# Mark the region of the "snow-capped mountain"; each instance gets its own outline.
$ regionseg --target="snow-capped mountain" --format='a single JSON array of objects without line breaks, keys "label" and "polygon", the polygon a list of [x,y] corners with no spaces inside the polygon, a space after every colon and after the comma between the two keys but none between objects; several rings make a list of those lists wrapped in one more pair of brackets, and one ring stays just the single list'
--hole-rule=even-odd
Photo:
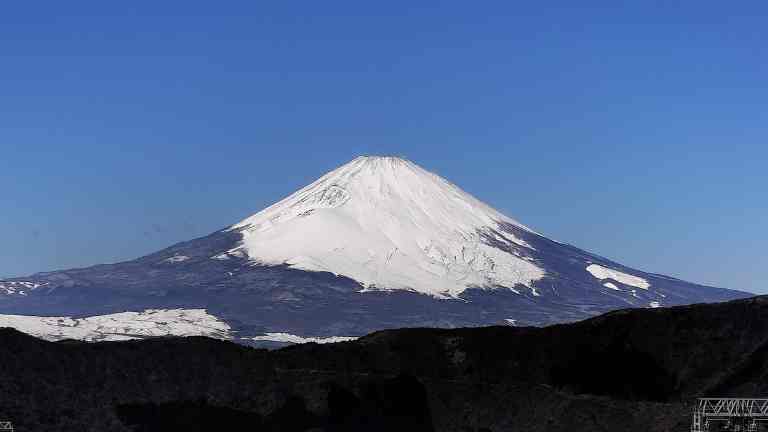
[{"label": "snow-capped mountain", "polygon": [[522,225],[496,211],[445,180],[403,159],[391,157],[360,157],[328,174],[282,201],[236,224],[233,228],[243,235],[243,243],[230,252],[242,252],[255,262],[266,264],[286,264],[298,269],[329,272],[356,280],[366,290],[386,290],[405,289],[441,298],[457,297],[466,289],[474,287],[503,287],[514,290],[516,286],[532,287],[533,282],[542,279],[545,273],[528,254],[532,247],[502,225],[510,225],[527,231]]},{"label": "snow-capped mountain", "polygon": [[[614,309],[633,307],[652,307],[743,298],[747,293],[692,284],[673,278],[638,271],[568,245],[552,241],[486,205],[448,181],[404,159],[392,157],[358,157],[275,204],[223,230],[132,261],[46,273],[0,281],[0,314],[81,317],[107,315],[126,311],[203,309],[201,327],[212,317],[225,323],[233,331],[213,332],[221,337],[262,341],[271,338],[281,341],[355,337],[377,329],[410,326],[456,327],[497,324],[538,325],[576,320]],[[96,317],[84,322],[101,322],[105,319]]]}]

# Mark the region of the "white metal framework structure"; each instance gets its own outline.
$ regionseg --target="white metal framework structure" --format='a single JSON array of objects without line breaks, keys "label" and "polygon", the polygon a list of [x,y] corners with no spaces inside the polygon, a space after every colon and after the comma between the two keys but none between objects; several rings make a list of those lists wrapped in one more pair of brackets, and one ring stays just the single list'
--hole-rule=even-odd
[{"label": "white metal framework structure", "polygon": [[12,423],[9,421],[0,421],[0,432],[13,432],[14,430]]},{"label": "white metal framework structure", "polygon": [[768,399],[744,398],[700,398],[694,410],[691,432],[729,431],[736,432],[756,432],[760,422],[768,422]]}]

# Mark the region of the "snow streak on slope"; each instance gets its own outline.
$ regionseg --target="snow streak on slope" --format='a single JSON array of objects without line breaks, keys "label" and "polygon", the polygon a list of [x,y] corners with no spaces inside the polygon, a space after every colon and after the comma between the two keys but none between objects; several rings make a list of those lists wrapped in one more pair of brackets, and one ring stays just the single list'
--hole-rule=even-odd
[{"label": "snow streak on slope", "polygon": [[359,337],[353,337],[335,336],[319,338],[313,337],[303,337],[287,333],[266,333],[265,335],[252,337],[243,339],[258,341],[277,342],[297,344],[308,343],[317,343],[319,344],[343,342],[356,340]]},{"label": "snow streak on slope", "polygon": [[[229,253],[245,252],[255,262],[266,264],[286,264],[299,269],[328,272],[349,277],[361,283],[365,290],[407,289],[439,297],[455,297],[469,287],[505,287],[511,289],[518,285],[529,286],[544,276],[544,270],[528,260],[529,244],[501,228],[500,223],[511,224],[524,230],[528,229],[476,199],[449,182],[403,159],[391,157],[360,157],[330,173],[278,203],[246,219],[231,228],[243,234],[243,244]],[[492,246],[485,240],[489,236],[506,251]]]},{"label": "snow streak on slope", "polygon": [[0,315],[0,327],[11,327],[28,334],[48,340],[74,339],[88,341],[112,341],[161,336],[205,336],[222,339],[229,339],[230,326],[202,309],[174,309],[170,310],[146,310],[142,312],[127,312],[82,318],[60,317],[48,317],[13,315]]},{"label": "snow streak on slope", "polygon": [[626,285],[632,286],[646,290],[650,287],[650,283],[645,279],[595,264],[591,264],[585,269],[596,278],[602,280],[607,279],[611,279]]}]

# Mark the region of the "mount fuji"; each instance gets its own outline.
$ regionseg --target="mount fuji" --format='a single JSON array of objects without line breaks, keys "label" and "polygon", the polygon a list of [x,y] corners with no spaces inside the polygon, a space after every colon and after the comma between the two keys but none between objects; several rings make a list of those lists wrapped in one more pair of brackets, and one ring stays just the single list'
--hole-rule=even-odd
[{"label": "mount fuji", "polygon": [[181,243],[132,261],[35,274],[28,277],[0,280],[0,326],[11,326],[48,339],[75,337],[94,341],[179,334],[199,334],[251,343],[262,342],[339,341],[388,327],[456,327],[500,324],[537,326],[574,321],[616,309],[657,307],[746,298],[749,293],[693,284],[675,278],[636,270],[599,256],[550,239],[491,208],[448,181],[404,159],[393,157],[358,157],[279,202],[231,226],[207,236]]}]

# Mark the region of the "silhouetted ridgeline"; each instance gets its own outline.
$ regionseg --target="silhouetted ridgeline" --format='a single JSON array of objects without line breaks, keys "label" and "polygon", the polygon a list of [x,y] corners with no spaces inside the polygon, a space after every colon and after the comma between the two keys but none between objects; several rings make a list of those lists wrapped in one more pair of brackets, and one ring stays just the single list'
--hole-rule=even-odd
[{"label": "silhouetted ridgeline", "polygon": [[19,431],[298,431],[309,430],[322,431],[686,431],[689,427],[691,398],[702,395],[767,396],[768,386],[768,297],[760,297],[726,303],[672,308],[618,311],[574,324],[537,328],[494,327],[450,330],[410,329],[377,332],[355,342],[326,345],[307,344],[270,352],[206,338],[167,339],[89,344],[74,342],[48,343],[9,329],[0,329],[0,419],[11,419]]}]

